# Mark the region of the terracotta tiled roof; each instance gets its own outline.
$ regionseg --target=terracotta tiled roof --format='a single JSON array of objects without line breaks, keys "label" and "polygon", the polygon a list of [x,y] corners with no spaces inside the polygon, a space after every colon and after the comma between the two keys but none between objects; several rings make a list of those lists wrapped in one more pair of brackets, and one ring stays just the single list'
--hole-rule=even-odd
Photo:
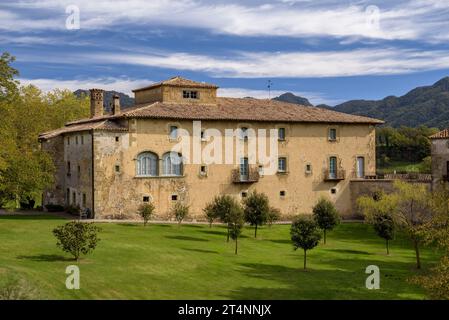
[{"label": "terracotta tiled roof", "polygon": [[145,90],[157,87],[163,85],[182,87],[209,88],[217,88],[219,87],[213,84],[202,82],[197,82],[187,79],[177,76],[179,77],[174,77],[168,80],[163,81],[141,88],[133,90],[133,92]]},{"label": "terracotta tiled roof", "polygon": [[217,98],[217,104],[182,104],[157,102],[150,104],[145,104],[126,109],[119,115],[107,115],[92,119],[84,119],[68,123],[68,125],[75,124],[88,123],[94,120],[95,121],[118,118],[145,118],[168,119],[207,120],[253,121],[268,122],[343,123],[378,124],[383,124],[384,122],[377,119],[347,114],[326,109],[305,106],[272,100],[267,100],[247,98]]},{"label": "terracotta tiled roof", "polygon": [[429,137],[432,139],[445,139],[449,138],[449,129],[445,129],[441,131]]},{"label": "terracotta tiled roof", "polygon": [[66,133],[86,131],[93,130],[119,131],[127,131],[128,129],[122,126],[115,122],[108,120],[102,120],[104,121],[99,121],[83,123],[79,124],[68,125],[62,128],[43,133],[39,135],[39,140],[46,140]]},{"label": "terracotta tiled roof", "polygon": [[272,100],[266,100],[246,98],[217,98],[217,105],[183,104],[164,103],[158,102],[123,112],[123,116],[131,118],[157,118],[199,120],[226,120],[249,121],[280,122],[351,123],[382,124],[383,121],[371,118],[346,114],[330,110],[313,107],[309,107]]}]

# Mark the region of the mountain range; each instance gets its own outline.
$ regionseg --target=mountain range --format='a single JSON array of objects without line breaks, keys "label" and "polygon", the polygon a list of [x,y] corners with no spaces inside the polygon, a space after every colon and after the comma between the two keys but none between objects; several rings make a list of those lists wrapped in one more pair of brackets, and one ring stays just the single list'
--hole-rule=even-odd
[{"label": "mountain range", "polygon": [[[384,120],[386,124],[395,127],[405,126],[416,127],[422,125],[430,127],[436,127],[441,129],[449,127],[449,77],[445,77],[434,84],[430,86],[417,87],[401,97],[389,96],[381,100],[351,100],[334,106],[324,105],[316,105],[320,107],[350,114],[366,116]],[[134,105],[134,99],[126,94],[115,91],[105,91],[105,107],[109,112],[113,94],[119,94],[122,108],[126,108]],[[308,99],[303,97],[297,96],[292,93],[288,92],[272,99],[276,100],[308,106],[312,106]],[[89,91],[79,89],[73,93],[78,96],[89,95]]]},{"label": "mountain range", "polygon": [[[449,127],[449,77],[445,77],[434,84],[430,86],[417,87],[401,97],[389,96],[381,100],[351,100],[335,106],[321,105],[316,106],[346,113],[377,118],[385,121],[387,125],[395,127],[405,126],[414,127],[422,125],[430,127],[436,127],[441,129]],[[288,98],[284,99],[282,95],[274,99],[283,101],[292,102],[294,98],[289,94]],[[304,98],[300,97],[296,97],[299,101]]]}]

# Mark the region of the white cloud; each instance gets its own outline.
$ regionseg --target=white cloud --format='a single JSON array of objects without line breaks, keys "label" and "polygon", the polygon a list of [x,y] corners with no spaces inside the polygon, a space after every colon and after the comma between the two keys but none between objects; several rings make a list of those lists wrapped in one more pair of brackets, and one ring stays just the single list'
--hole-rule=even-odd
[{"label": "white cloud", "polygon": [[[380,11],[380,28],[371,22],[374,16],[372,11],[365,11],[371,3],[362,0],[353,5],[338,1],[314,1],[280,0],[277,4],[261,5],[250,2],[232,2],[196,0],[154,0],[150,1],[138,0],[118,0],[113,2],[104,0],[93,1],[89,0],[23,0],[7,7],[15,13],[0,12],[0,29],[13,30],[48,29],[65,29],[65,7],[70,4],[76,4],[81,10],[81,28],[90,29],[112,28],[123,23],[134,24],[141,29],[150,26],[169,26],[203,28],[215,32],[243,36],[288,36],[297,37],[320,36],[347,37],[364,37],[380,39],[404,39],[437,41],[449,37],[448,1],[426,0],[377,1]],[[53,18],[31,19],[16,13],[22,9],[33,9],[37,12],[53,13]]]},{"label": "white cloud", "polygon": [[18,61],[42,62],[72,64],[115,64],[136,65],[177,70],[203,72],[215,77],[259,78],[264,77],[328,77],[405,74],[409,73],[449,68],[449,50],[424,51],[409,49],[385,48],[383,49],[360,49],[344,51],[288,52],[271,53],[267,52],[236,52],[233,56],[218,57],[185,53],[152,53],[144,54],[110,53],[67,54],[62,57],[49,54],[45,56],[23,55],[19,57]]}]

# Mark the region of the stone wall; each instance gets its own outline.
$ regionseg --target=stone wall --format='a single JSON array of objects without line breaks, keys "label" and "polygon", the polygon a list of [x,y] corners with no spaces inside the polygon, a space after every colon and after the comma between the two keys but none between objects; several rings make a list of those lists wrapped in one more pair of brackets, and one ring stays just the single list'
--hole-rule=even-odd
[{"label": "stone wall", "polygon": [[434,186],[438,185],[443,179],[443,176],[449,176],[449,172],[447,172],[447,162],[449,162],[449,139],[431,139],[431,150],[432,168],[432,172],[433,182]]},{"label": "stone wall", "polygon": [[44,191],[43,196],[43,205],[50,204],[59,204],[63,205],[65,201],[65,194],[64,190],[66,169],[64,162],[64,141],[62,135],[49,140],[42,141],[41,145],[43,151],[48,152],[52,158],[55,166],[55,173],[53,186],[47,190]]},{"label": "stone wall", "polygon": [[[139,153],[150,150],[160,158],[180,141],[174,141],[169,138],[169,126],[175,125],[192,133],[192,122],[143,119],[131,119],[129,124],[130,132],[117,134],[112,132],[95,132],[94,140],[95,156],[95,210],[97,219],[124,215],[134,217],[144,197],[149,197],[156,205],[156,214],[165,219],[176,201],[183,201],[190,206],[192,217],[203,218],[202,208],[217,194],[229,194],[241,199],[242,193],[256,190],[267,194],[272,205],[280,209],[285,216],[311,212],[312,207],[320,196],[325,196],[334,201],[338,209],[345,215],[352,215],[350,180],[356,169],[356,156],[365,156],[366,172],[375,172],[375,131],[373,126],[350,124],[337,126],[339,138],[335,143],[327,140],[329,124],[243,123],[228,121],[202,121],[202,129],[216,129],[223,133],[225,129],[235,129],[242,126],[255,129],[271,129],[279,127],[286,127],[286,140],[279,143],[279,156],[287,157],[287,172],[283,174],[264,175],[256,183],[240,184],[232,183],[232,170],[239,166],[235,164],[207,164],[207,176],[200,176],[201,163],[185,165],[183,177],[148,177],[142,178],[136,176],[136,161]],[[341,181],[324,181],[323,170],[328,167],[329,156],[338,156],[339,166],[346,171],[346,178]],[[208,142],[204,141],[199,143],[202,151],[207,148]],[[311,165],[312,171],[308,174],[305,170],[307,164]],[[114,169],[119,166],[119,173]],[[225,141],[220,144],[224,148]]]}]

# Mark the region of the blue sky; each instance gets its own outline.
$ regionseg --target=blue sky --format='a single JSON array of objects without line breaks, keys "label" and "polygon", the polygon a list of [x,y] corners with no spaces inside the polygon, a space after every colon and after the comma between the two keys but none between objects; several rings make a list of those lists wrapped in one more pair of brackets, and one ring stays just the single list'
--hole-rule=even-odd
[{"label": "blue sky", "polygon": [[[417,86],[430,85],[449,74],[449,0],[352,1],[330,0],[227,1],[179,0],[131,0],[127,1],[47,0],[5,1],[0,2],[0,51],[8,51],[17,58],[15,65],[20,71],[20,79],[23,84],[33,83],[45,91],[57,88],[71,89],[97,87],[130,93],[132,89],[178,75],[200,81],[214,82],[220,86],[219,94],[225,96],[268,98],[267,80],[273,81],[272,96],[288,91],[307,97],[315,104],[324,103],[333,105],[351,99],[379,99],[389,95],[400,95]],[[79,10],[80,29],[70,29],[73,10]],[[69,29],[66,22],[69,17]]]}]

